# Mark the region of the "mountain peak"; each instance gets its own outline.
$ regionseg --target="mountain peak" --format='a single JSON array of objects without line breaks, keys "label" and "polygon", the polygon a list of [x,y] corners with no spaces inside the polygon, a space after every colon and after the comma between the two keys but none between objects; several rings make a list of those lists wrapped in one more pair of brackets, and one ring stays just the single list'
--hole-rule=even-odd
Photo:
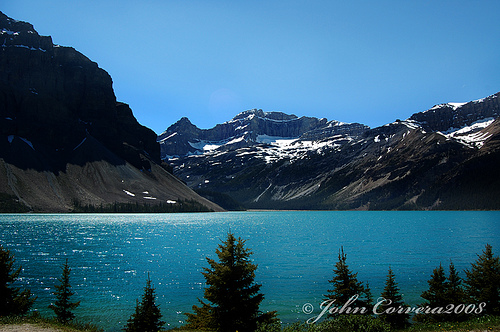
[{"label": "mountain peak", "polygon": [[208,130],[200,130],[197,137],[176,133],[162,142],[162,157],[166,157],[174,169],[174,173],[190,186],[204,192],[226,194],[247,208],[268,209],[368,209],[372,210],[411,209],[498,209],[499,181],[497,166],[500,156],[500,124],[499,119],[500,99],[498,94],[472,102],[440,104],[427,111],[415,114],[409,119],[395,122],[371,129],[363,125],[309,117],[284,116],[277,112],[266,112],[256,109],[240,113],[232,120]]},{"label": "mountain peak", "polygon": [[295,114],[288,114],[281,112],[274,111],[266,112],[261,109],[252,109],[250,110],[244,111],[235,116],[231,121],[243,120],[248,119],[250,120],[256,117],[268,120],[281,121],[285,121],[294,120],[298,118]]},{"label": "mountain peak", "polygon": [[451,109],[456,110],[466,104],[468,103],[462,103],[452,102],[448,102],[450,103],[446,103],[433,106],[432,108],[427,111],[430,111],[446,107],[449,108],[453,108]]},{"label": "mountain peak", "polygon": [[2,31],[11,31],[15,33],[24,32],[29,32],[36,33],[32,24],[25,22],[16,20],[9,17],[2,12],[0,10],[0,29],[2,29]]},{"label": "mountain peak", "polygon": [[193,125],[189,119],[190,118],[184,117],[183,117],[177,121],[176,124],[180,124]]},{"label": "mountain peak", "polygon": [[475,122],[487,118],[496,118],[500,113],[500,100],[498,99],[499,93],[484,98],[464,103],[453,102],[436,105],[430,109],[425,111],[413,114],[409,119],[416,121],[421,124],[424,129],[428,131],[438,131],[443,132],[448,131],[452,128],[460,128],[471,125]]},{"label": "mountain peak", "polygon": [[197,155],[211,152],[219,149],[228,150],[249,147],[276,141],[286,141],[302,139],[310,141],[314,141],[333,136],[355,137],[370,128],[360,124],[348,124],[337,121],[328,121],[324,118],[320,119],[313,117],[298,116],[275,111],[266,112],[261,109],[251,109],[238,114],[231,120],[217,125],[210,129],[200,129],[195,126],[186,118],[182,118],[170,127],[157,138],[161,145],[162,158],[181,156]]},{"label": "mountain peak", "polygon": [[167,128],[168,129],[161,134],[160,133],[160,138],[164,138],[166,134],[167,136],[175,132],[186,133],[192,133],[197,131],[200,130],[196,125],[192,124],[192,123],[187,117],[183,117]]},{"label": "mountain peak", "polygon": [[0,43],[2,48],[7,48],[11,47],[20,48],[27,48],[34,51],[41,51],[45,52],[53,48],[52,38],[49,36],[41,36],[37,33],[32,24],[26,22],[14,20],[0,11]]}]

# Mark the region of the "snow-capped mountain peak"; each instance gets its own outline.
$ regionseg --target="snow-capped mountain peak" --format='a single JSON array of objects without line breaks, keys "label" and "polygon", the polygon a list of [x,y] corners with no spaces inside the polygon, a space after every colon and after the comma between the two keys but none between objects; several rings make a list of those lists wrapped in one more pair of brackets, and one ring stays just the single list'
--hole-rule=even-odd
[{"label": "snow-capped mountain peak", "polygon": [[186,118],[181,119],[159,136],[158,141],[161,145],[163,157],[173,156],[199,155],[222,150],[228,150],[254,146],[260,144],[274,146],[278,145],[283,147],[284,143],[296,140],[307,141],[318,141],[335,135],[356,136],[369,128],[360,124],[352,124],[335,121],[329,121],[325,118],[301,117],[280,112],[265,112],[260,109],[253,109],[239,113],[229,121],[217,125],[210,129],[199,129]]}]

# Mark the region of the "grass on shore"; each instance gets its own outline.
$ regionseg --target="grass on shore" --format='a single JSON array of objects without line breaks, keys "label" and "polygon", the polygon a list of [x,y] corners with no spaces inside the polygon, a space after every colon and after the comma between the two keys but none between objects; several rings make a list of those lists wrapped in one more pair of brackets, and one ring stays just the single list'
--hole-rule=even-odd
[{"label": "grass on shore", "polygon": [[500,316],[482,316],[480,317],[473,318],[464,322],[449,322],[418,324],[413,324],[410,328],[397,331],[400,332],[434,332],[443,331],[452,332],[489,331],[500,332]]},{"label": "grass on shore", "polygon": [[53,318],[46,318],[36,312],[31,315],[27,316],[16,316],[0,317],[0,325],[23,324],[31,324],[46,328],[55,328],[64,332],[102,332],[104,331],[91,324],[87,323],[82,323],[75,320],[69,323],[65,324],[61,323],[57,319]]},{"label": "grass on shore", "polygon": [[[500,332],[500,316],[485,316],[473,318],[467,321],[458,323],[454,322],[428,323],[415,323],[409,328],[398,330],[394,330],[394,332],[472,332],[470,331],[478,332],[482,332],[486,331],[491,332]],[[303,332],[307,331],[307,326],[302,325],[296,329],[291,326],[281,328],[281,332]],[[186,328],[181,327],[167,330],[173,332],[206,332],[206,331],[186,329]],[[357,330],[352,332],[358,332]]]},{"label": "grass on shore", "polygon": [[[395,331],[396,332],[471,332],[469,331],[481,332],[485,331],[492,332],[500,332],[500,316],[482,316],[463,322],[457,323],[451,322],[415,324],[408,328]],[[54,318],[46,318],[36,313],[29,316],[4,317],[0,317],[0,325],[21,324],[33,324],[41,327],[52,328],[56,328],[64,332],[102,332],[102,330],[91,324],[74,321],[68,324],[63,324],[59,322]],[[202,332],[202,331],[186,329],[182,327],[166,330],[167,331],[190,332]],[[287,328],[282,328],[282,332],[295,332]]]}]

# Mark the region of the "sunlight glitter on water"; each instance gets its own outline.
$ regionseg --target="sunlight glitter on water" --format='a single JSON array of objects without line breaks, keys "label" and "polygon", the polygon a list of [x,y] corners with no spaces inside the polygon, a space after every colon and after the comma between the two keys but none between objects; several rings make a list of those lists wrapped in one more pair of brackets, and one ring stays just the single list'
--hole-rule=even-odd
[{"label": "sunlight glitter on water", "polygon": [[72,270],[71,280],[76,300],[82,301],[76,313],[80,319],[96,323],[109,331],[119,331],[133,312],[136,300],[141,297],[147,275],[150,273],[165,321],[177,327],[198,299],[203,297],[204,279],[200,272],[207,266],[206,257],[215,258],[215,248],[230,230],[247,241],[245,245],[253,251],[252,259],[257,264],[256,281],[263,284],[261,290],[265,296],[261,310],[278,310],[281,320],[286,322],[305,321],[308,317],[300,311],[304,303],[320,303],[329,286],[340,247],[344,247],[350,268],[357,273],[360,280],[369,282],[376,299],[382,290],[390,264],[407,302],[420,303],[419,295],[427,286],[427,281],[433,269],[441,263],[445,266],[451,258],[459,271],[470,266],[487,242],[500,249],[500,212],[308,212],[256,212],[189,214],[95,215],[0,215],[0,243],[14,253],[18,264],[23,266],[21,284],[28,285],[38,297],[34,307],[44,314],[53,314],[46,308],[53,299],[52,292],[60,274],[62,265],[67,257]]}]

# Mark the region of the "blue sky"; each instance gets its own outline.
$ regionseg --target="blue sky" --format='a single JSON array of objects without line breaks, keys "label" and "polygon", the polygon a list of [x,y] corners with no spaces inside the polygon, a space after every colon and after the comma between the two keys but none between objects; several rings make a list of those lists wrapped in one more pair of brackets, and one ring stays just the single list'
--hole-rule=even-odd
[{"label": "blue sky", "polygon": [[374,127],[404,118],[443,102],[464,102],[481,98],[500,91],[500,1],[383,0],[379,1],[294,1],[145,0],[139,1],[5,0],[0,6],[0,10],[12,18],[32,23],[39,34],[52,36],[53,43],[76,48],[112,75],[116,98],[129,104],[139,122],[159,133],[185,115],[199,128],[209,128],[230,119],[240,112],[252,108],[333,119],[345,122],[358,122]]}]

